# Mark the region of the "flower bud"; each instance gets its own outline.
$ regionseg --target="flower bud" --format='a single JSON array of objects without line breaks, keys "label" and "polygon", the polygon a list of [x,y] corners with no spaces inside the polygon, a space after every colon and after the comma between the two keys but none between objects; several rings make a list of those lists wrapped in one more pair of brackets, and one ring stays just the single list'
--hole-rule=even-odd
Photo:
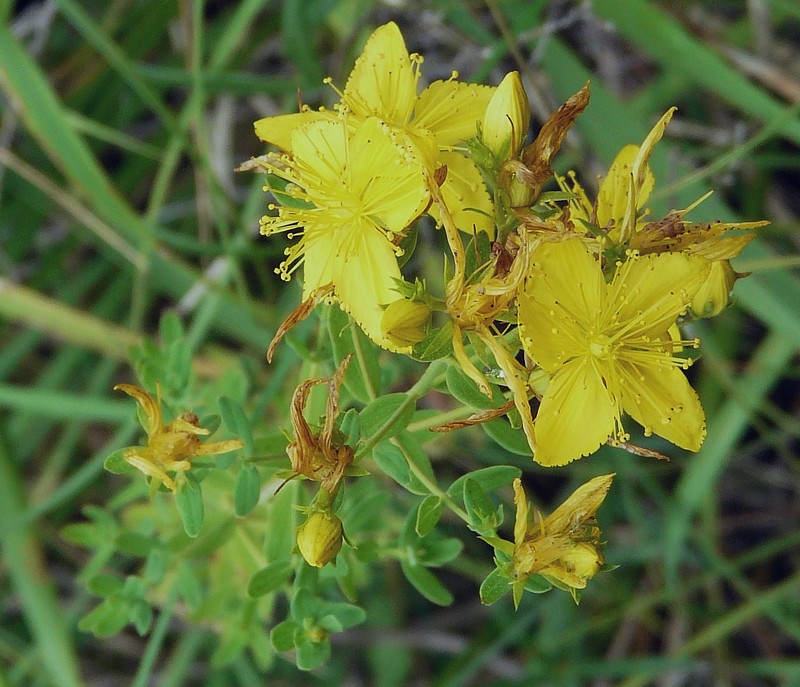
[{"label": "flower bud", "polygon": [[332,513],[316,511],[310,514],[308,518],[298,531],[297,536],[297,544],[301,554],[307,563],[311,566],[321,568],[334,559],[340,550],[343,542],[343,529],[341,519]]},{"label": "flower bud", "polygon": [[514,71],[507,74],[495,91],[485,111],[481,132],[482,141],[499,159],[516,158],[528,133],[530,118],[530,106],[518,72]]},{"label": "flower bud", "polygon": [[713,317],[717,315],[728,305],[732,289],[737,277],[728,260],[718,260],[712,262],[708,276],[693,298],[690,306],[694,315],[698,317]]},{"label": "flower bud", "polygon": [[427,334],[431,317],[430,308],[423,302],[398,299],[387,306],[383,314],[381,324],[382,331],[385,337],[398,347],[408,347],[422,341]]}]

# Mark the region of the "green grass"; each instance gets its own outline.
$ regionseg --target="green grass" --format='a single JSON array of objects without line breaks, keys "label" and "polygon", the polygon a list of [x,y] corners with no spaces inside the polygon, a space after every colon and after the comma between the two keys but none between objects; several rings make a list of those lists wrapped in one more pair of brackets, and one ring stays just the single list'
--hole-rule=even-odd
[{"label": "green grass", "polygon": [[[97,683],[182,685],[339,684],[356,679],[375,685],[648,685],[678,675],[682,684],[759,685],[796,685],[800,679],[797,412],[800,283],[796,236],[800,107],[726,60],[722,47],[753,53],[759,31],[768,30],[773,53],[759,55],[787,82],[797,83],[799,12],[788,0],[766,0],[768,24],[740,3],[601,0],[554,17],[554,3],[524,0],[461,3],[443,0],[393,7],[368,0],[243,0],[234,4],[57,0],[51,20],[36,5],[0,4],[0,249],[0,650],[0,686],[82,687]],[[154,600],[157,614],[149,637],[126,628],[124,643],[79,631],[78,622],[97,602],[84,589],[86,565],[133,574],[134,558],[124,554],[103,561],[60,535],[63,527],[88,520],[85,507],[129,499],[124,482],[102,471],[104,457],[139,437],[131,402],[111,387],[131,378],[132,346],[157,336],[162,313],[177,312],[185,327],[192,369],[212,399],[218,387],[232,396],[248,379],[251,421],[269,425],[270,441],[279,443],[291,391],[298,381],[322,373],[313,356],[321,358],[310,322],[292,333],[270,368],[262,361],[266,345],[300,293],[273,275],[282,248],[256,234],[268,201],[257,177],[230,169],[262,151],[251,122],[267,113],[295,109],[298,89],[312,105],[328,97],[320,79],[329,74],[341,84],[369,30],[391,18],[401,23],[411,48],[425,52],[425,70],[445,79],[456,65],[463,79],[495,83],[511,68],[524,72],[536,115],[549,112],[590,79],[592,98],[558,164],[577,168],[588,184],[624,143],[639,142],[667,106],[679,105],[679,126],[671,126],[651,161],[662,192],[652,202],[655,212],[685,206],[713,187],[717,192],[695,212],[700,219],[774,219],[740,257],[737,268],[754,273],[737,284],[734,306],[699,329],[705,358],[692,371],[709,417],[708,439],[698,456],[675,451],[669,464],[607,450],[564,469],[546,471],[524,458],[502,452],[479,431],[444,438],[430,450],[437,477],[498,463],[526,469],[545,507],[558,502],[568,482],[612,470],[619,475],[600,517],[608,543],[607,559],[621,568],[594,579],[577,609],[566,594],[527,595],[516,614],[507,598],[487,610],[478,604],[478,582],[491,569],[490,548],[468,536],[454,519],[443,526],[468,542],[462,556],[439,575],[456,599],[451,609],[440,609],[417,596],[394,565],[376,566],[358,601],[369,611],[367,624],[336,636],[331,664],[309,678],[280,656],[266,669],[246,654],[221,662],[215,628],[188,623],[187,600],[171,593]],[[423,368],[402,362],[387,372],[399,390],[411,388]],[[377,512],[394,526],[403,518],[388,507]],[[712,133],[743,132],[722,144]]]}]

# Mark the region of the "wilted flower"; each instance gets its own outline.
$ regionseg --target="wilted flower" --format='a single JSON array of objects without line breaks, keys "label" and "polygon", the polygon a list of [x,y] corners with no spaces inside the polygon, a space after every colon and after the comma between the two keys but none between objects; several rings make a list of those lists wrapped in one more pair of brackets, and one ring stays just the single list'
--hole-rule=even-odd
[{"label": "wilted flower", "polygon": [[538,574],[560,588],[569,590],[577,600],[577,591],[586,587],[587,581],[599,571],[604,562],[600,538],[601,534],[595,516],[607,493],[614,477],[613,473],[596,477],[580,487],[545,520],[539,512],[537,521],[530,514],[526,495],[519,477],[513,482],[516,511],[512,560],[512,589],[515,607],[519,605],[527,579],[534,574]]},{"label": "wilted flower", "polygon": [[[329,494],[334,494],[354,456],[353,449],[345,443],[341,434],[335,425],[339,410],[338,402],[339,390],[351,356],[346,356],[331,378],[318,378],[307,380],[299,385],[295,391],[291,405],[290,414],[294,437],[286,449],[290,460],[293,476],[301,476],[320,483],[322,488]],[[329,390],[324,425],[321,430],[313,431],[303,415],[303,411],[312,388],[321,384],[328,384]]]},{"label": "wilted flower", "polygon": [[160,391],[158,386],[156,400],[140,387],[127,384],[119,384],[114,387],[115,390],[122,390],[138,402],[144,415],[142,424],[147,434],[147,446],[130,447],[124,450],[122,456],[125,461],[153,479],[156,484],[162,483],[174,493],[177,489],[177,485],[170,473],[182,474],[191,468],[191,461],[194,457],[227,453],[242,448],[243,444],[238,439],[207,443],[201,443],[199,437],[210,435],[210,430],[200,427],[198,416],[193,413],[184,413],[164,426],[162,417]]}]

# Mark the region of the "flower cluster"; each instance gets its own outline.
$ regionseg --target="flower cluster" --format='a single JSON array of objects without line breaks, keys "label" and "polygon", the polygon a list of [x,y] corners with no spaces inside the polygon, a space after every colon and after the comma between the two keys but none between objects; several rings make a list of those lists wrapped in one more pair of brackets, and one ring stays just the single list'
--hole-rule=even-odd
[{"label": "flower cluster", "polygon": [[[389,22],[371,35],[334,107],[257,120],[256,135],[277,149],[258,159],[276,202],[260,223],[263,235],[287,232],[290,243],[278,271],[287,280],[302,265],[303,302],[279,330],[268,355],[286,331],[323,300],[340,305],[379,347],[421,360],[450,357],[489,399],[504,389],[505,403],[472,419],[475,423],[510,412],[523,430],[534,461],[545,466],[562,466],[609,444],[647,453],[631,444],[626,417],[685,450],[698,451],[706,433],[703,408],[685,373],[700,342],[680,332],[689,320],[718,314],[727,304],[736,274],[730,264],[761,223],[694,223],[686,217],[697,204],[654,219],[646,205],[656,181],[648,163],[674,112],[673,107],[656,123],[641,145],[625,145],[602,179],[594,202],[572,172],[561,177],[550,168],[564,139],[589,102],[588,84],[563,104],[529,142],[530,110],[520,76],[512,72],[495,88],[460,82],[455,75],[419,90],[423,58],[408,52],[397,25]],[[611,483],[611,475],[588,482],[549,518],[532,525],[521,484],[514,483],[518,512],[514,544],[489,537],[499,551],[508,550],[515,603],[533,572],[574,591],[600,568],[599,533],[592,519]],[[302,418],[302,407],[313,380],[298,388],[292,414],[296,435],[289,452],[294,473],[321,482],[321,491],[333,495],[353,454],[346,445],[332,448],[332,411],[321,434],[313,436]],[[444,294],[429,294],[425,280],[407,281],[402,266],[416,244],[419,218],[429,215],[441,230],[449,251]],[[301,530],[301,552],[315,566],[330,560],[341,544],[341,527],[325,509],[313,536]],[[321,530],[334,533],[334,541],[312,546]],[[332,377],[330,398],[335,399],[343,370]]]}]

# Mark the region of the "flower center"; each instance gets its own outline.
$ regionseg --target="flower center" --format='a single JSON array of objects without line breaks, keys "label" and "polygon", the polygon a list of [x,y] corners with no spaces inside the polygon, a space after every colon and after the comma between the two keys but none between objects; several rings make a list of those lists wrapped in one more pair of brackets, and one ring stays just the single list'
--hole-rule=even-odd
[{"label": "flower center", "polygon": [[607,358],[611,354],[612,346],[612,342],[611,338],[605,335],[596,335],[589,340],[589,351],[594,356],[601,359]]}]

